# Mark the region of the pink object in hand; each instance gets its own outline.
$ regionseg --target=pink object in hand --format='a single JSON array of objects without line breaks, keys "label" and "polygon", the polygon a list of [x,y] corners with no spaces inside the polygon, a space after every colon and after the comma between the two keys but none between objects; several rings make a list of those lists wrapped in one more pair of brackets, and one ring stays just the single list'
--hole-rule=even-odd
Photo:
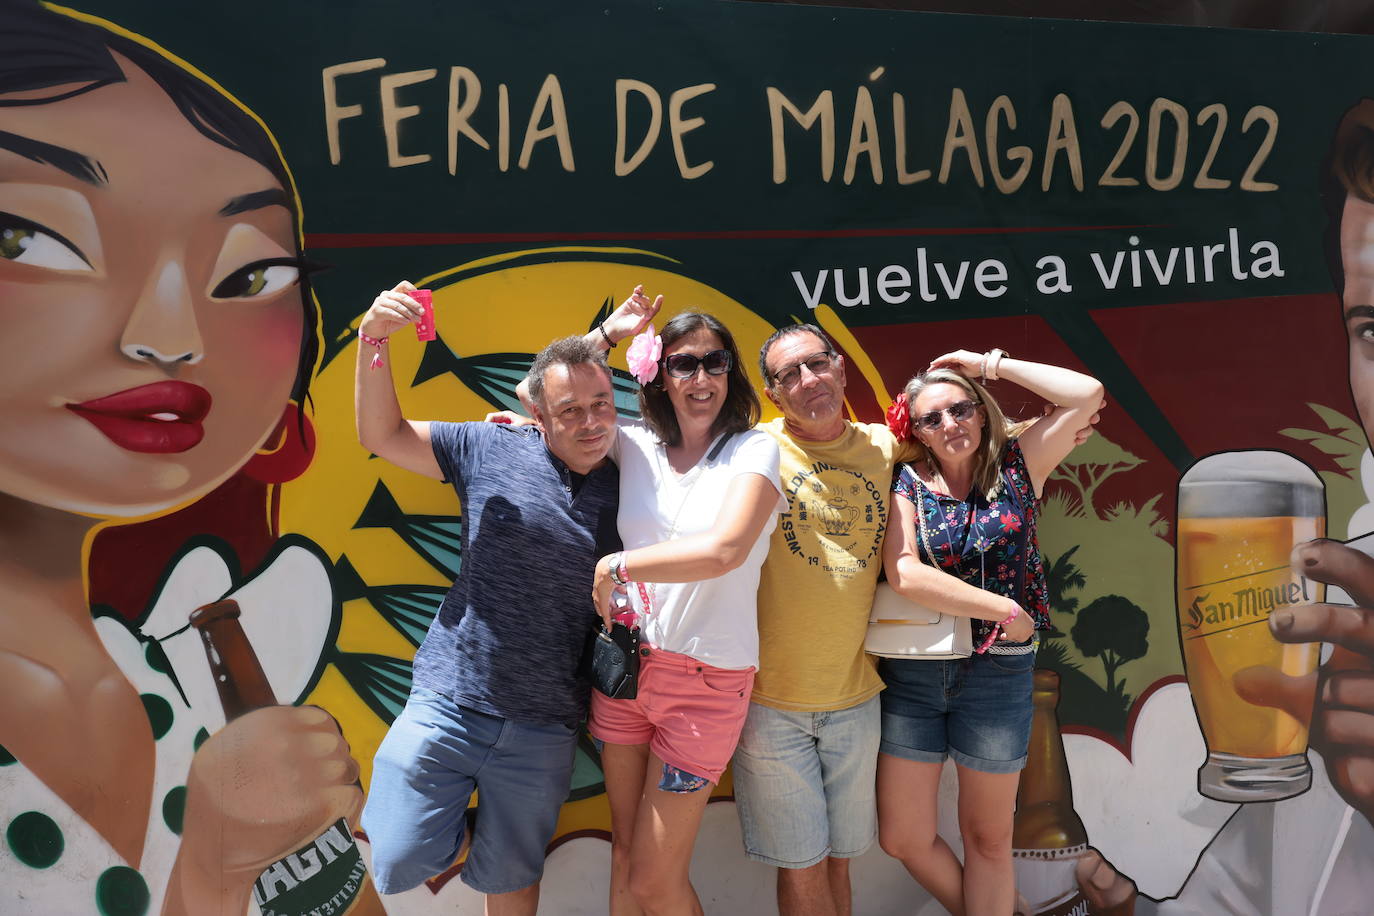
[{"label": "pink object in hand", "polygon": [[432,341],[436,339],[436,332],[432,299],[432,291],[428,289],[419,289],[412,292],[410,296],[423,307],[424,313],[420,321],[416,323],[417,338],[421,341]]}]

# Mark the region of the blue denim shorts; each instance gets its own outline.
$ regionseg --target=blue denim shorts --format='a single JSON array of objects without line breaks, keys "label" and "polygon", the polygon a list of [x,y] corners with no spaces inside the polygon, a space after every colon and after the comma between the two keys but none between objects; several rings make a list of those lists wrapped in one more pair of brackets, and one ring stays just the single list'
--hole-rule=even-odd
[{"label": "blue denim shorts", "polygon": [[806,868],[830,856],[841,858],[857,857],[870,847],[877,833],[875,780],[879,733],[879,700],[875,697],[846,710],[807,712],[782,710],[751,702],[733,761],[734,789],[746,853],[751,859],[782,868]]},{"label": "blue denim shorts", "polygon": [[378,749],[361,824],[371,845],[374,883],[381,894],[399,893],[449,869],[462,845],[468,804],[474,789],[480,792],[474,836],[460,876],[463,883],[484,894],[508,893],[533,885],[542,877],[546,847],[553,836],[559,812],[569,792],[578,730],[565,725],[516,722],[464,707],[435,692],[416,686]]},{"label": "blue denim shorts", "polygon": [[882,714],[881,752],[904,759],[940,764],[947,757],[970,769],[992,774],[1017,773],[1025,766],[1031,723],[1031,696],[1035,651],[1017,655],[981,654],[964,659],[942,660],[881,659],[878,670],[888,688],[881,694]]}]

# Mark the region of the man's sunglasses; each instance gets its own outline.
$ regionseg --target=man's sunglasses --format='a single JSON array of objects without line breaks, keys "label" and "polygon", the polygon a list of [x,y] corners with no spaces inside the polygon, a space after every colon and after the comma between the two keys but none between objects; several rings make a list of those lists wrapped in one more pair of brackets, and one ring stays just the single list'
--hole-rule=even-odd
[{"label": "man's sunglasses", "polygon": [[980,402],[969,399],[965,399],[940,410],[931,411],[914,418],[914,424],[922,430],[931,431],[938,429],[942,424],[942,416],[946,413],[956,422],[962,422],[970,418],[975,412]]},{"label": "man's sunglasses", "polygon": [[696,373],[699,366],[704,367],[706,372],[711,375],[721,375],[729,372],[733,365],[732,353],[725,349],[716,349],[700,357],[685,353],[674,353],[665,358],[664,362],[666,373],[673,378],[685,379],[693,377]]}]

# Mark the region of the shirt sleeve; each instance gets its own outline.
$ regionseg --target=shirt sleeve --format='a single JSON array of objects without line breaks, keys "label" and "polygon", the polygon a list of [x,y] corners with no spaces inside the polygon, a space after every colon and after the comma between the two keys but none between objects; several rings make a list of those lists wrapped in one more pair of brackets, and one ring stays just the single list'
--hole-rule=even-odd
[{"label": "shirt sleeve", "polygon": [[431,449],[444,475],[444,482],[459,484],[470,475],[477,473],[482,459],[499,434],[519,432],[503,425],[484,422],[430,422]]},{"label": "shirt sleeve", "polygon": [[916,478],[912,467],[906,463],[899,463],[894,470],[892,489],[893,493],[904,498],[913,504],[918,504],[915,482]]},{"label": "shirt sleeve", "polygon": [[779,504],[785,507],[780,484],[780,452],[777,443],[770,435],[757,431],[749,431],[743,434],[743,438],[729,459],[728,466],[731,478],[746,473],[756,473],[766,478],[773,486],[778,495]]},{"label": "shirt sleeve", "polygon": [[647,454],[657,447],[658,439],[642,420],[621,417],[617,419],[617,435],[608,454],[617,465],[622,465],[622,456],[626,449],[633,449]]}]

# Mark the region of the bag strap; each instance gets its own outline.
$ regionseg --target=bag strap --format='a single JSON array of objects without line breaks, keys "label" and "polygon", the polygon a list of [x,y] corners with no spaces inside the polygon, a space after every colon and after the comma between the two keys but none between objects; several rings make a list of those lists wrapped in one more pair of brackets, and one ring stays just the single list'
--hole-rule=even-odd
[{"label": "bag strap", "polygon": [[917,489],[917,500],[915,505],[917,521],[918,534],[921,544],[924,548],[927,560],[932,567],[940,569],[930,544],[924,517],[924,502],[923,493],[926,488],[913,467],[911,472],[916,481]]}]

